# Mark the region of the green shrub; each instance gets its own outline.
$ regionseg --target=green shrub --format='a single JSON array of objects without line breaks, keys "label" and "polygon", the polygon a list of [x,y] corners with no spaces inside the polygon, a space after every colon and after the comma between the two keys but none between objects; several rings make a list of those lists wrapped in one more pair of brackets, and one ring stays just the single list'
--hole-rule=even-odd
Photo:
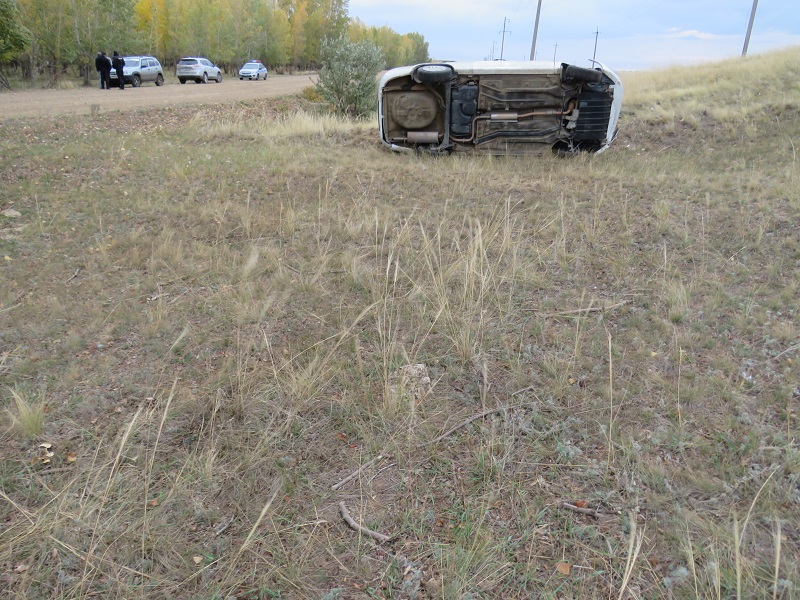
[{"label": "green shrub", "polygon": [[301,92],[302,98],[310,102],[318,103],[325,101],[319,90],[316,86],[305,86]]},{"label": "green shrub", "polygon": [[331,104],[336,112],[355,117],[364,116],[374,111],[377,105],[377,74],[383,68],[384,60],[381,50],[370,42],[350,43],[342,39],[325,44],[321,52],[322,61],[317,88],[322,97]]}]

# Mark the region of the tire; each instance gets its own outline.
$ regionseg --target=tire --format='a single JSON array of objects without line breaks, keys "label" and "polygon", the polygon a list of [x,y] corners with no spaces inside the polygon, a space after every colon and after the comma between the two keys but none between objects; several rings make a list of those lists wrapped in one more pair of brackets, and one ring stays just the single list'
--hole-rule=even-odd
[{"label": "tire", "polygon": [[222,75],[221,71],[219,71],[216,78],[216,83],[218,84],[222,83]]},{"label": "tire", "polygon": [[134,88],[137,88],[141,86],[141,79],[140,75],[137,74],[132,77],[132,81],[131,83]]},{"label": "tire", "polygon": [[163,75],[159,73],[155,81],[155,85],[157,86],[161,86],[164,84],[164,80]]},{"label": "tire", "polygon": [[206,84],[208,83],[208,77],[207,73],[204,73],[202,77],[201,83]]},{"label": "tire", "polygon": [[179,78],[180,83],[185,85],[187,80],[183,78]]},{"label": "tire", "polygon": [[562,67],[561,81],[566,84],[591,83],[599,83],[603,81],[604,75],[601,71],[579,67],[572,65],[568,65],[564,63]]},{"label": "tire", "polygon": [[429,83],[434,84],[447,82],[454,77],[454,70],[450,65],[438,64],[426,64],[416,68],[412,75],[413,79],[419,83]]},{"label": "tire", "polygon": [[240,80],[243,80],[243,77],[239,77]]}]

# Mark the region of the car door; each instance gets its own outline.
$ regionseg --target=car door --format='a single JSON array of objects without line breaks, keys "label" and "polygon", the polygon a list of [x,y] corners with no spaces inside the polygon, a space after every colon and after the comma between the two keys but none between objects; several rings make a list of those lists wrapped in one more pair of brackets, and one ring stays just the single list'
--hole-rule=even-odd
[{"label": "car door", "polygon": [[149,59],[143,57],[140,62],[140,75],[142,83],[146,82],[151,81],[151,72]]},{"label": "car door", "polygon": [[146,81],[154,82],[156,78],[156,73],[157,69],[155,67],[155,63],[154,59],[148,58],[146,62],[147,62],[146,73]]}]

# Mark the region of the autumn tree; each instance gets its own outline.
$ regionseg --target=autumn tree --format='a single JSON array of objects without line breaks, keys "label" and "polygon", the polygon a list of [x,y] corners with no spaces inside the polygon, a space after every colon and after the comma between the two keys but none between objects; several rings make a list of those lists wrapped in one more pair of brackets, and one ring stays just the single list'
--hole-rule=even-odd
[{"label": "autumn tree", "polygon": [[11,0],[0,0],[0,87],[11,89],[7,78],[2,69],[3,64],[15,58],[26,50],[30,44],[31,40],[30,32],[22,25],[20,15],[18,10]]}]

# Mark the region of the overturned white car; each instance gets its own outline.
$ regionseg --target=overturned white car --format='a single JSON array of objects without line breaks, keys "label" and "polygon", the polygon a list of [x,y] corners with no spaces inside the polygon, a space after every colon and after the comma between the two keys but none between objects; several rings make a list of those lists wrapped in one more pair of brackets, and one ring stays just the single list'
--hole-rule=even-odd
[{"label": "overturned white car", "polygon": [[599,152],[607,148],[616,135],[623,94],[622,84],[616,73],[599,63],[596,69],[546,62],[518,61],[486,61],[478,62],[431,63],[392,69],[382,77],[379,87],[379,123],[382,142],[394,151],[423,151],[436,154],[465,151],[493,154],[526,154],[548,148],[559,154],[570,154],[583,151]]}]

